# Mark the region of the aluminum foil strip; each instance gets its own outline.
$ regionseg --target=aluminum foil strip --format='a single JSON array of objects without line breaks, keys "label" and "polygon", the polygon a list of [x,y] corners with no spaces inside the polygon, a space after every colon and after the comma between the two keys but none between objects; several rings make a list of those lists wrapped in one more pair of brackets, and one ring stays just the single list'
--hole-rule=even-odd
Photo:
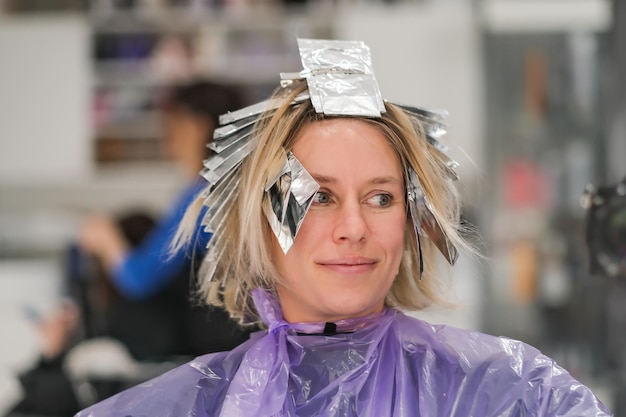
[{"label": "aluminum foil strip", "polygon": [[429,119],[440,122],[445,119],[449,116],[448,110],[436,109],[428,109],[420,107],[413,106],[401,104],[396,104],[396,105],[408,112],[412,113],[421,118]]},{"label": "aluminum foil strip", "polygon": [[224,160],[222,164],[214,169],[210,169],[204,168],[200,173],[207,181],[214,185],[218,183],[230,170],[236,168],[250,152],[250,149],[252,146],[251,142],[247,142],[244,146],[240,148],[240,152],[238,152],[230,156],[228,159]]},{"label": "aluminum foil strip", "polygon": [[373,75],[370,48],[362,41],[331,40],[309,39],[301,38],[297,40],[303,68],[301,74],[331,71],[342,71]]},{"label": "aluminum foil strip", "polygon": [[220,127],[214,130],[213,140],[218,141],[238,131],[254,124],[260,118],[256,115],[250,116]]},{"label": "aluminum foil strip", "polygon": [[238,146],[232,146],[224,150],[218,154],[213,155],[209,158],[204,161],[204,167],[211,170],[215,170],[217,168],[234,155],[241,154],[245,152],[250,143],[249,141],[245,141],[236,145]]},{"label": "aluminum foil strip", "polygon": [[206,201],[205,204],[208,208],[202,224],[206,224],[205,231],[213,233],[216,233],[221,220],[227,212],[229,208],[228,205],[232,203],[234,191],[239,184],[240,180],[237,178],[229,182],[229,185],[223,187],[215,198],[211,199],[212,201]]},{"label": "aluminum foil strip", "polygon": [[414,126],[417,131],[421,131],[423,130],[426,135],[428,140],[431,144],[440,148],[443,152],[447,152],[447,147],[439,142],[438,140],[447,133],[447,126],[441,122],[442,121],[429,118],[409,111],[405,110],[410,116]]},{"label": "aluminum foil strip", "polygon": [[299,74],[307,80],[311,101],[317,113],[323,113],[327,115],[345,115],[371,117],[380,117],[381,113],[385,112],[385,106],[373,72],[370,50],[365,43],[357,41],[318,40],[312,39],[297,39],[304,70]]},{"label": "aluminum foil strip", "polygon": [[[447,127],[443,123],[422,117],[417,115],[413,113],[409,113],[413,118],[419,120],[421,127],[430,140],[432,138],[435,142],[442,137],[447,133]],[[419,126],[414,122],[416,128]]]},{"label": "aluminum foil strip", "polygon": [[218,203],[227,197],[228,197],[228,192],[237,189],[232,185],[237,183],[240,180],[236,174],[237,170],[231,170],[218,184],[213,187],[211,187],[210,192],[203,196],[204,200],[204,206],[210,207]]},{"label": "aluminum foil strip", "polygon": [[320,187],[318,183],[314,179],[295,156],[292,152],[289,152],[287,161],[290,167],[291,173],[293,179],[290,191],[295,198],[296,202],[301,206],[306,204],[310,198],[316,194]]},{"label": "aluminum foil strip", "polygon": [[285,254],[292,246],[304,218],[309,209],[315,195],[319,189],[319,185],[297,159],[293,153],[289,152],[286,159],[285,164],[280,173],[267,188],[267,194],[271,207],[271,212],[266,209],[265,214],[278,241]]},{"label": "aluminum foil strip", "polygon": [[[226,214],[231,208],[226,205],[224,205],[222,209],[218,211],[210,218],[204,217],[203,222],[204,230],[213,234],[212,238],[210,239],[208,247],[211,245],[215,245],[223,240],[223,237],[221,231],[225,224]],[[226,201],[230,204],[232,204],[232,198]]]},{"label": "aluminum foil strip", "polygon": [[[447,172],[448,176],[455,181],[460,179],[456,170],[461,165],[446,154],[449,148],[438,140],[438,139],[446,134],[446,127],[440,121],[447,116],[447,111],[441,110],[429,110],[416,107],[400,105],[401,108],[410,114],[410,116],[417,118],[420,122],[425,131],[427,141],[433,147],[432,151],[438,159],[438,160]],[[420,127],[415,124],[416,130]]]},{"label": "aluminum foil strip", "polygon": [[270,188],[266,194],[270,202],[271,210],[267,209],[264,212],[273,232],[276,237],[278,242],[284,253],[287,253],[290,248],[293,244],[294,237],[291,229],[288,224],[283,223],[283,219],[289,200],[288,184],[290,181],[289,174],[285,174],[276,181]]},{"label": "aluminum foil strip", "polygon": [[244,140],[249,140],[254,129],[253,125],[241,129],[218,141],[212,141],[208,144],[208,148],[212,150],[217,153],[220,153],[232,146]]},{"label": "aluminum foil strip", "polygon": [[[219,207],[211,206],[205,215],[202,222],[205,231],[213,233],[212,237],[207,244],[207,254],[204,259],[203,264],[203,273],[207,278],[208,281],[212,281],[220,259],[225,249],[226,245],[224,244],[225,236],[222,230],[226,223],[226,215],[233,203],[240,177],[236,175],[230,175],[225,182],[220,183],[218,191],[216,188],[216,193],[222,194],[223,198]],[[216,194],[212,200],[216,200],[218,196]],[[205,199],[205,205],[211,202]]]},{"label": "aluminum foil strip", "polygon": [[450,264],[454,265],[458,257],[458,252],[455,246],[450,242],[433,213],[430,206],[417,175],[413,169],[409,167],[409,182],[407,188],[407,198],[413,223],[418,241],[419,243],[419,235],[427,237],[431,240]]},{"label": "aluminum foil strip", "polygon": [[283,164],[282,166],[277,173],[273,178],[269,178],[265,185],[265,192],[268,192],[273,185],[284,175],[290,172],[290,166],[288,162],[288,155],[285,153],[283,153]]},{"label": "aluminum foil strip", "polygon": [[206,164],[211,166],[205,166],[201,173],[202,176],[213,185],[217,184],[230,170],[238,166],[249,153],[253,146],[252,142],[247,142],[226,158],[218,162],[213,161],[218,157],[222,155],[222,154],[215,155],[215,157],[207,160]]},{"label": "aluminum foil strip", "polygon": [[[381,111],[378,105],[378,97],[367,92],[377,89],[377,85],[375,81],[368,77],[336,75],[321,75],[316,77],[307,79],[311,95],[311,101],[317,112],[327,115],[343,115],[373,117],[380,117]],[[346,95],[335,93],[339,91],[345,92]]]}]

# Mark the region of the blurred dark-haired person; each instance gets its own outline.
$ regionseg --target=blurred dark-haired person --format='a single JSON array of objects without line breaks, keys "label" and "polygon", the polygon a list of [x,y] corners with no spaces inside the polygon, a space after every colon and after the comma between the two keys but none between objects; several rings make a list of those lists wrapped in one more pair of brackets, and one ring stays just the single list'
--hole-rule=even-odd
[{"label": "blurred dark-haired person", "polygon": [[[143,241],[134,248],[111,216],[103,214],[94,214],[85,221],[79,233],[79,243],[81,250],[95,256],[105,269],[116,291],[127,300],[141,302],[158,296],[182,276],[187,278],[194,273],[193,259],[199,259],[211,235],[199,228],[192,249],[169,256],[168,247],[186,209],[202,190],[203,185],[198,174],[209,151],[207,145],[211,140],[220,115],[242,106],[242,98],[237,89],[205,80],[196,80],[170,88],[166,93],[160,107],[164,130],[165,147],[168,154],[181,168],[188,182],[167,214],[159,220]],[[230,349],[247,338],[248,333],[242,330],[218,308],[195,315],[198,322],[184,325],[198,325],[197,340],[191,342],[186,352],[175,352],[179,354],[193,354]],[[201,331],[210,316],[211,323],[219,326],[223,331]],[[190,285],[185,285],[185,297],[191,302]]]}]

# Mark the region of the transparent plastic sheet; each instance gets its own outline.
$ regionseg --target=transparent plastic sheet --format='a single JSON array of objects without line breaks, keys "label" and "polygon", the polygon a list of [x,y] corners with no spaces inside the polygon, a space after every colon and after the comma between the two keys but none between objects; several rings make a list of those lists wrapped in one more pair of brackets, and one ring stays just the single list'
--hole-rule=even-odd
[{"label": "transparent plastic sheet", "polygon": [[162,376],[130,389],[79,413],[77,417],[138,416],[163,417],[247,416],[420,417],[469,417],[568,416],[603,417],[612,415],[590,390],[533,347],[520,342],[440,325],[430,325],[392,309],[371,316],[337,322],[337,334],[322,335],[325,323],[288,323],[284,321],[276,300],[264,291],[256,290],[255,303],[268,327],[234,350],[202,356]]}]

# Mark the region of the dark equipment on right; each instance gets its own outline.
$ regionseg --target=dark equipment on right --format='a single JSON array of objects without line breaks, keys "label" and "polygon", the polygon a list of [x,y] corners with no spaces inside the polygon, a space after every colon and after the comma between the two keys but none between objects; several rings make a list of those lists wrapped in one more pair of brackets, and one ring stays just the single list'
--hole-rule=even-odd
[{"label": "dark equipment on right", "polygon": [[596,306],[603,312],[601,321],[596,324],[602,329],[600,340],[595,340],[594,345],[600,346],[599,355],[604,362],[605,371],[608,373],[615,403],[612,407],[616,417],[626,416],[626,251],[626,176],[615,185],[597,187],[591,186],[587,187],[581,201],[587,212],[586,238],[589,252],[590,274],[593,279],[597,277],[604,279],[603,291],[604,295],[602,305]]},{"label": "dark equipment on right", "polygon": [[583,205],[588,209],[587,226],[587,240],[589,248],[591,273],[595,275],[602,275],[614,279],[626,280],[626,176],[618,184],[611,186],[596,187],[588,186],[583,197]]}]

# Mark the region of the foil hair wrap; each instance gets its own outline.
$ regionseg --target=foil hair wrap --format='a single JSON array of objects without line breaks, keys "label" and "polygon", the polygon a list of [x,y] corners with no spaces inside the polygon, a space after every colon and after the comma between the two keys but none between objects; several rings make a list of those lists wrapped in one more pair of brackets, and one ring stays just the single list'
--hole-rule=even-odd
[{"label": "foil hair wrap", "polygon": [[272,211],[265,214],[275,235],[283,251],[287,253],[293,244],[302,222],[320,186],[299,162],[293,153],[289,152],[283,167],[277,176],[266,185],[266,197],[270,200]]},{"label": "foil hair wrap", "polygon": [[[385,112],[385,106],[373,72],[370,50],[364,42],[354,41],[342,41],[303,39],[298,39],[298,43],[303,69],[299,74],[280,74],[284,81],[296,78],[305,78],[307,82],[311,101],[317,113],[322,113],[326,115],[342,115],[372,117],[380,117],[381,113]],[[283,86],[288,84],[283,81]]]},{"label": "foil hair wrap", "polygon": [[[252,138],[255,124],[264,112],[277,109],[284,101],[271,99],[220,116],[221,126],[215,129],[213,140],[208,146],[215,153],[204,162],[204,167],[200,174],[212,185],[210,189],[204,196],[204,205],[208,207],[202,222],[202,226],[213,235],[207,246],[207,254],[203,261],[203,273],[209,280],[213,279],[219,260],[223,253],[225,247],[221,231],[224,224],[225,216],[232,206],[240,180],[238,173],[239,168],[244,159],[248,156],[253,146]],[[308,94],[301,94],[294,99],[291,104],[295,105],[309,98]],[[286,215],[280,219],[291,221],[292,217]],[[291,211],[295,210],[293,204],[285,206]],[[288,234],[281,235],[283,240],[287,239]],[[296,184],[300,184],[298,175]],[[301,217],[296,224],[301,222]]]},{"label": "foil hair wrap", "polygon": [[75,417],[120,417],[124,416],[177,417],[286,417],[290,416],[311,417],[516,417],[522,416],[551,417],[608,417],[612,415],[590,390],[536,349],[522,342],[442,325],[431,325],[390,308],[376,314],[336,322],[337,334],[323,334],[326,323],[289,323],[284,320],[278,301],[265,291],[257,289],[253,295],[255,306],[269,329],[251,335],[251,339],[231,351],[204,355],[163,375],[107,399],[79,413]]},{"label": "foil hair wrap", "polygon": [[[407,203],[414,227],[420,260],[420,279],[422,278],[423,264],[420,236],[429,238],[449,263],[453,266],[458,258],[458,250],[448,238],[437,219],[425,194],[422,186],[414,169],[409,167],[407,171]],[[438,140],[447,133],[446,127],[442,122],[447,115],[446,111],[429,110],[411,106],[399,105],[402,109],[410,115],[417,131],[422,130],[438,162],[451,180],[458,180],[459,178],[455,170],[458,166],[458,163],[446,155],[448,148]]]},{"label": "foil hair wrap", "polygon": [[436,218],[425,195],[422,187],[417,175],[413,169],[409,167],[409,175],[407,189],[407,202],[413,222],[420,258],[420,280],[423,267],[420,236],[428,237],[435,245],[450,264],[454,265],[458,257],[458,252],[456,248],[447,237]]},{"label": "foil hair wrap", "polygon": [[[364,117],[380,117],[386,108],[374,76],[369,49],[363,42],[326,40],[299,39],[298,44],[304,69],[297,73],[282,73],[281,86],[287,87],[295,80],[306,79],[308,90],[298,95],[289,105],[295,106],[309,99],[316,111],[328,115],[340,115]],[[206,276],[212,277],[223,249],[223,243],[220,231],[226,214],[230,208],[239,182],[239,167],[252,150],[255,125],[262,117],[270,117],[285,101],[280,98],[272,98],[220,116],[220,126],[215,131],[213,140],[208,146],[215,154],[205,161],[201,174],[211,185],[211,190],[205,197],[205,203],[209,208],[203,220],[204,227],[213,234],[205,260]],[[266,184],[265,198],[269,199],[271,210],[264,206],[265,215],[285,254],[292,246],[301,224],[319,187],[292,153],[286,155],[283,169]],[[413,169],[406,176],[410,180],[407,186],[407,202],[416,232],[417,244],[420,255],[420,277],[423,270],[421,251],[422,237],[432,240],[438,249],[452,265],[459,255],[443,231]],[[399,105],[410,118],[419,136],[425,136],[432,154],[451,180],[458,180],[455,168],[459,165],[446,155],[447,149],[439,140],[446,134],[445,118],[448,112],[403,105]]]},{"label": "foil hair wrap", "polygon": [[455,180],[459,179],[458,175],[455,170],[459,167],[459,164],[447,155],[448,148],[438,140],[448,132],[443,120],[448,116],[448,112],[444,110],[429,110],[412,106],[402,105],[397,105],[410,115],[415,127],[417,131],[423,130],[429,144],[432,145],[432,150],[435,154],[439,162],[441,163],[451,179]]}]

